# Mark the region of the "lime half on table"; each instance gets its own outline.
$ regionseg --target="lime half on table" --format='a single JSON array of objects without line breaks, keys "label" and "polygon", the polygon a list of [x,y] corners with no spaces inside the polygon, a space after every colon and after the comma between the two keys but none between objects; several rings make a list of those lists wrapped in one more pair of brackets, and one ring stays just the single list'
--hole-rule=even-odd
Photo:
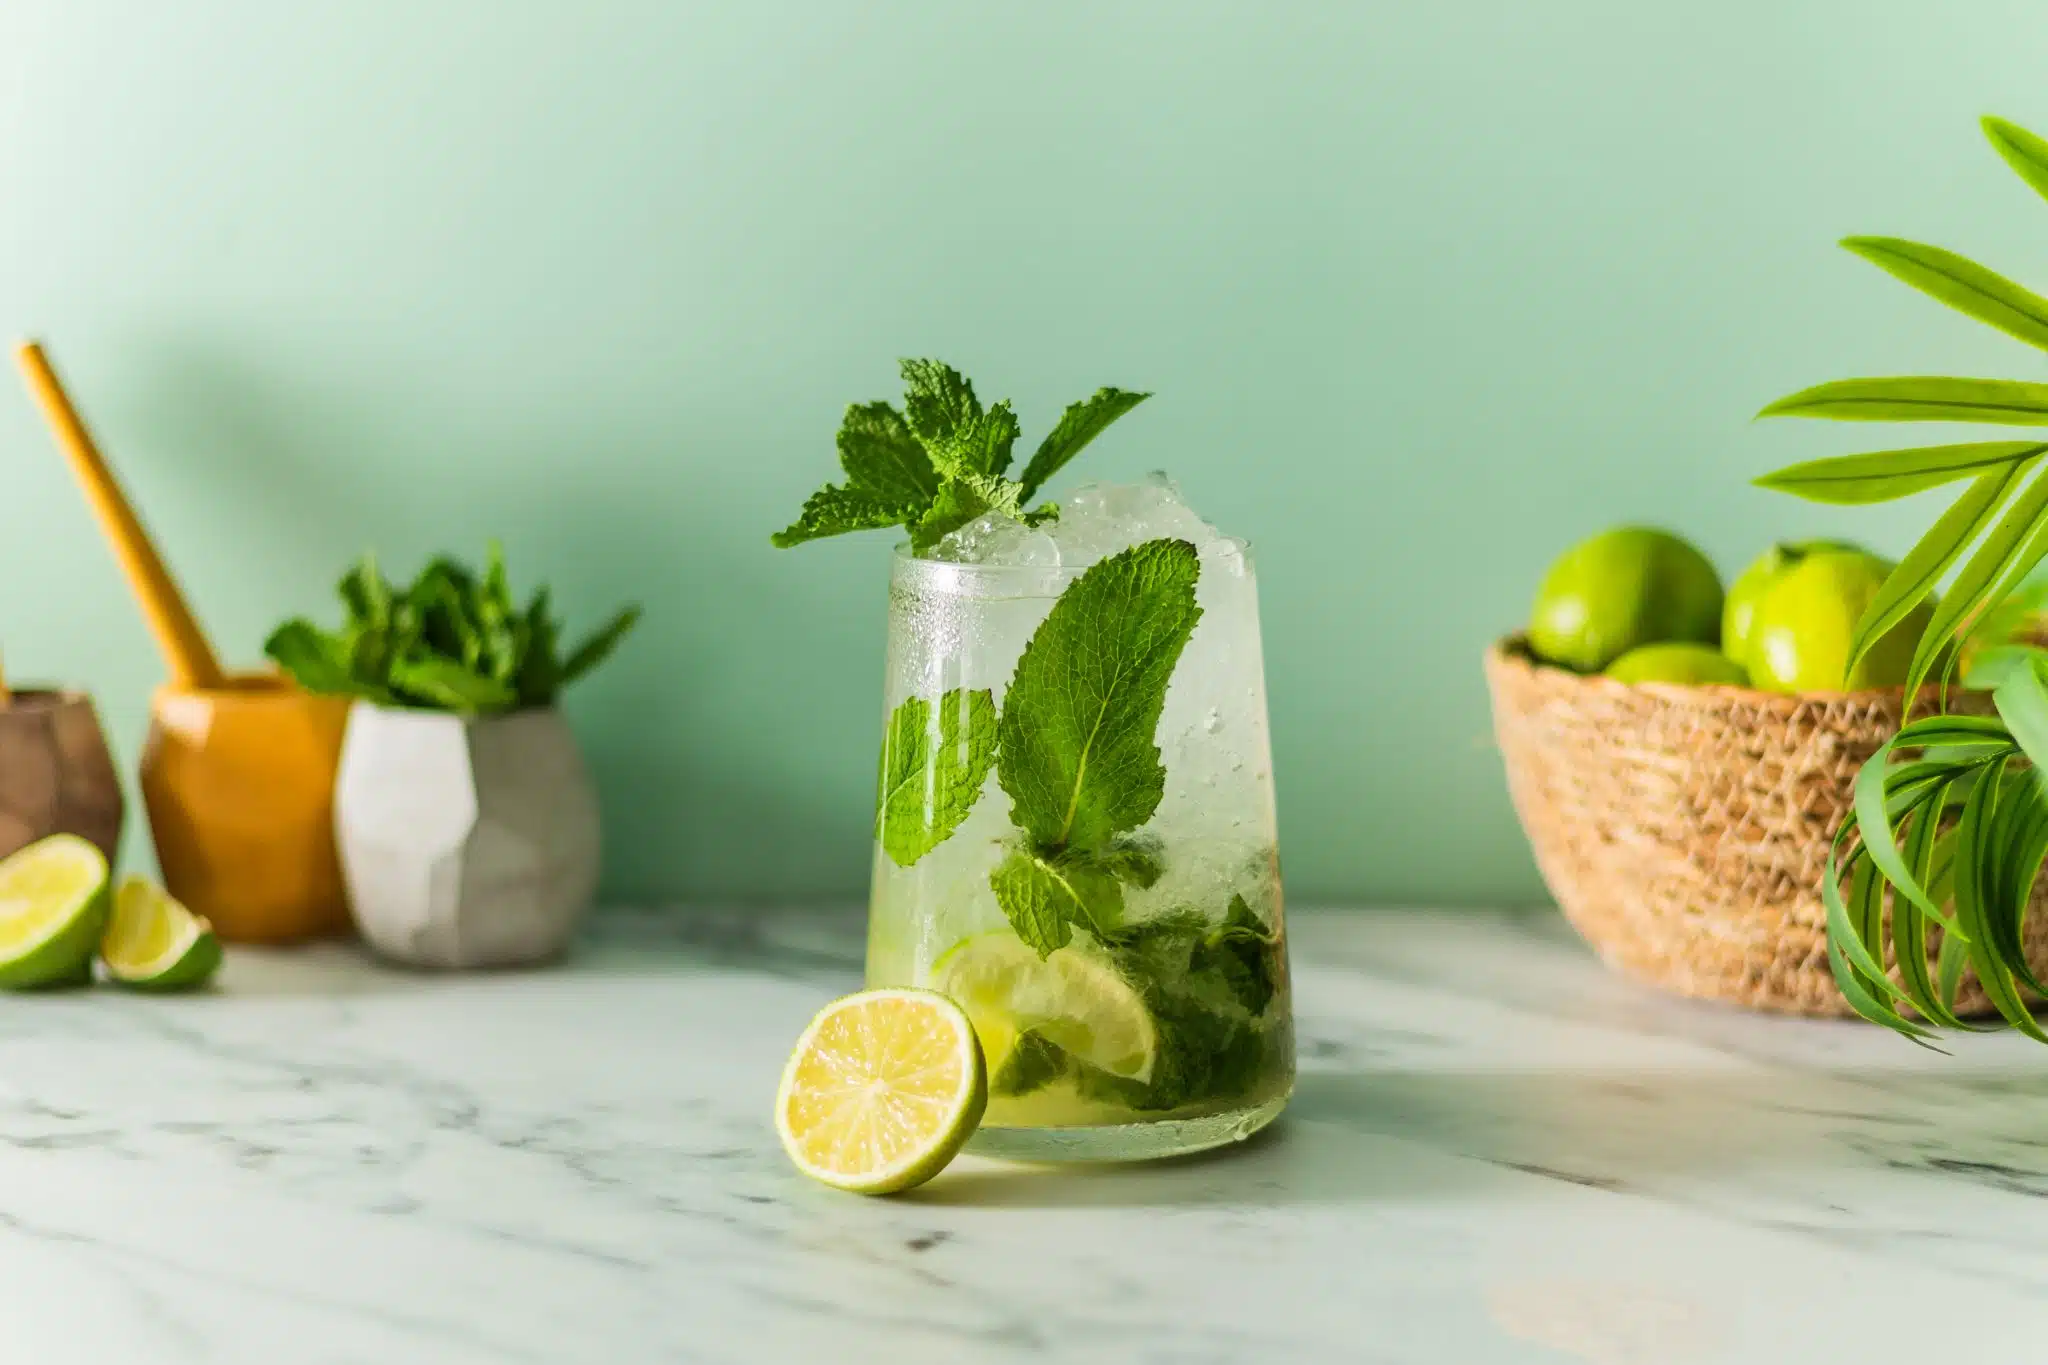
[{"label": "lime half on table", "polygon": [[823,1008],[802,1035],[786,1067],[776,1101],[776,1125],[785,1151],[802,1172],[833,1187],[864,1194],[891,1194],[928,1181],[950,1162],[979,1124],[987,1099],[986,1071],[972,1025],[958,1005],[933,991],[879,988],[846,997]]},{"label": "lime half on table", "polygon": [[0,989],[19,990],[85,984],[91,980],[91,964],[109,913],[107,862],[96,846],[74,835],[58,834],[29,845],[0,862]]},{"label": "lime half on table", "polygon": [[222,950],[209,922],[142,877],[125,877],[114,894],[112,916],[100,953],[114,982],[138,990],[171,991],[197,988],[210,979],[222,961]]}]

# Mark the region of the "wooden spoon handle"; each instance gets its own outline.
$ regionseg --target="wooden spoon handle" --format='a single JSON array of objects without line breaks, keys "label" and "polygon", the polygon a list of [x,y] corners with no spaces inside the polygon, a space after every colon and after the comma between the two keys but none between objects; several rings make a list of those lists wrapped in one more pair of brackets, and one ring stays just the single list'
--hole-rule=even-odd
[{"label": "wooden spoon handle", "polygon": [[50,365],[39,344],[27,340],[17,347],[17,359],[29,388],[80,483],[167,663],[173,684],[186,688],[220,688],[225,680],[213,650]]}]

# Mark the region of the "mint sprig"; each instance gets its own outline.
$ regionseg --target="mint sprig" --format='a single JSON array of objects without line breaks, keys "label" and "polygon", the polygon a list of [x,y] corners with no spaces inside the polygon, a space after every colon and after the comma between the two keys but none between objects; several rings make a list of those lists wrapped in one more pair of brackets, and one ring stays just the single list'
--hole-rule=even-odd
[{"label": "mint sprig", "polygon": [[445,555],[432,560],[409,585],[392,584],[368,553],[344,574],[337,588],[347,616],[339,630],[328,630],[302,617],[285,621],[267,638],[264,651],[308,692],[364,698],[379,705],[482,715],[554,704],[563,688],[603,662],[639,621],[640,608],[627,606],[565,653],[547,587],[540,587],[523,606],[513,598],[499,545],[491,543],[483,573]]},{"label": "mint sprig", "polygon": [[903,412],[883,400],[847,408],[836,443],[846,483],[825,486],[807,500],[797,520],[771,538],[779,548],[858,530],[903,526],[915,551],[924,552],[953,530],[993,510],[1036,525],[1058,514],[1055,506],[1025,507],[1049,478],[1114,421],[1150,395],[1105,387],[1087,400],[1070,405],[1031,458],[1020,480],[1007,477],[1022,428],[1007,400],[984,408],[970,381],[953,368],[933,359],[900,361],[905,387]]}]

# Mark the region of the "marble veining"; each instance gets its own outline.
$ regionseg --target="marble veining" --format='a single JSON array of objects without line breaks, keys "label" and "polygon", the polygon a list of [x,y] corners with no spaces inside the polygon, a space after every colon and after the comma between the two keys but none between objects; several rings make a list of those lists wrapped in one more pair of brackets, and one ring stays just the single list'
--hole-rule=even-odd
[{"label": "marble veining", "polygon": [[1551,913],[1308,911],[1293,916],[1302,1077],[1279,1128],[1225,1155],[1127,1169],[1048,1169],[965,1159],[916,1195],[874,1202],[809,1186],[779,1156],[767,1112],[785,1050],[818,1003],[857,984],[861,926],[852,913],[752,911],[607,912],[563,968],[523,974],[441,977],[392,972],[347,949],[234,953],[216,995],[159,1000],[99,992],[0,1001],[0,1359],[45,1362],[1011,1362],[1769,1362],[2031,1348],[2048,1325],[2048,1051],[2004,1035],[1960,1039],[1945,1058],[1857,1024],[1773,1020],[1662,997],[1606,974]]}]

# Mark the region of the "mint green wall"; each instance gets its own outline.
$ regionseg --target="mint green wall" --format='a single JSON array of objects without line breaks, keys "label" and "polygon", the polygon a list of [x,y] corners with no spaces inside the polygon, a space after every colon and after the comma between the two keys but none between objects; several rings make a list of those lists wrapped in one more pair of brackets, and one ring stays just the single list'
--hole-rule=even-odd
[{"label": "mint green wall", "polygon": [[[1260,544],[1286,861],[1298,900],[1525,901],[1541,894],[1504,799],[1476,663],[1484,640],[1520,617],[1543,561],[1572,537],[1624,517],[1676,524],[1732,568],[1777,532],[1851,530],[1897,549],[1924,507],[1827,515],[1744,488],[1745,477],[1797,453],[1849,448],[1858,431],[1751,427],[1746,414],[1788,387],[1853,371],[2031,372],[2017,346],[1947,316],[1828,245],[1849,230],[1926,236],[2048,281],[2048,211],[1997,165],[1972,126],[1981,110],[2048,124],[2039,5],[1796,0],[1357,3],[529,3],[0,0],[0,328],[44,333],[225,652],[249,662],[274,618],[327,605],[337,568],[365,543],[399,566],[501,533],[524,582],[545,575],[580,621],[634,596],[651,608],[641,636],[572,702],[608,797],[615,897],[859,894],[879,707],[886,537],[771,552],[765,539],[828,471],[841,406],[892,393],[894,356],[938,354],[1019,403],[1033,440],[1060,403],[1107,381],[1159,393],[1086,459],[1107,477],[1169,466],[1209,515]],[[74,489],[18,388],[0,380],[0,637],[11,671],[87,682],[132,759],[157,661]]]}]

